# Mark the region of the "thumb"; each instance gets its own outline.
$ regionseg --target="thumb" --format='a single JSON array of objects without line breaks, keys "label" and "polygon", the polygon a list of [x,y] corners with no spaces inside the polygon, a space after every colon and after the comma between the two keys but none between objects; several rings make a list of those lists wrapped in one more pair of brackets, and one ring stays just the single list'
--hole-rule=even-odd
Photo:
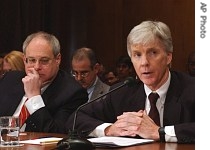
[{"label": "thumb", "polygon": [[138,113],[143,113],[145,111],[143,110],[139,110]]}]

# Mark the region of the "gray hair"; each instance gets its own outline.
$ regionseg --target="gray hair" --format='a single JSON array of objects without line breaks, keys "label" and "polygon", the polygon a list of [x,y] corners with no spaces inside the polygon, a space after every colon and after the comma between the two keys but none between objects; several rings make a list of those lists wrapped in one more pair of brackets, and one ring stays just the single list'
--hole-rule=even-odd
[{"label": "gray hair", "polygon": [[41,38],[45,40],[51,45],[53,53],[55,57],[60,53],[60,44],[58,40],[54,35],[41,31],[34,33],[28,36],[24,42],[23,45],[23,51],[24,55],[26,53],[26,49],[30,42],[35,38]]},{"label": "gray hair", "polygon": [[93,49],[85,47],[81,47],[83,48],[80,48],[75,51],[74,52],[72,56],[72,61],[74,60],[78,60],[80,61],[86,58],[89,59],[90,63],[92,64],[90,64],[91,66],[89,67],[93,68],[96,63],[98,63],[98,60],[94,51],[93,50]]},{"label": "gray hair", "polygon": [[156,21],[143,21],[142,23],[134,27],[130,32],[127,38],[127,50],[129,57],[131,54],[131,48],[130,50],[131,45],[139,44],[143,44],[144,45],[149,43],[153,41],[158,38],[162,43],[165,47],[166,52],[168,52],[172,53],[173,51],[173,47],[171,33],[169,28],[165,23]]}]

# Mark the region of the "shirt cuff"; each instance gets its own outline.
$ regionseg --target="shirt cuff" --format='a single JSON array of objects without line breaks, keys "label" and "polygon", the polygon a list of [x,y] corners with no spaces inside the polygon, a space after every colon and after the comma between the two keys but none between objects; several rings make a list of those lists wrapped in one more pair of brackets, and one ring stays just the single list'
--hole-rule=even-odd
[{"label": "shirt cuff", "polygon": [[168,142],[177,142],[178,141],[175,133],[174,126],[165,126],[165,141]]},{"label": "shirt cuff", "polygon": [[101,137],[105,136],[105,132],[104,132],[107,127],[113,124],[111,123],[104,123],[96,127],[93,131],[93,132],[90,133],[89,136],[97,137]]},{"label": "shirt cuff", "polygon": [[38,96],[34,96],[32,97],[26,101],[25,105],[27,108],[30,114],[32,114],[39,109],[43,107],[45,107],[45,105],[41,96],[42,95],[36,95]]}]

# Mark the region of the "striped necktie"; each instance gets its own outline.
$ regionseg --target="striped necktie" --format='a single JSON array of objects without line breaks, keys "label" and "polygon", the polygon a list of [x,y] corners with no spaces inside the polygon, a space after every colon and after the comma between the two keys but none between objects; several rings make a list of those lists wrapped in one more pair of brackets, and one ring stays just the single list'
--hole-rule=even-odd
[{"label": "striped necktie", "polygon": [[28,99],[29,98],[27,98],[23,105],[19,116],[20,122],[20,127],[24,124],[29,115],[30,115],[25,105],[25,104]]}]

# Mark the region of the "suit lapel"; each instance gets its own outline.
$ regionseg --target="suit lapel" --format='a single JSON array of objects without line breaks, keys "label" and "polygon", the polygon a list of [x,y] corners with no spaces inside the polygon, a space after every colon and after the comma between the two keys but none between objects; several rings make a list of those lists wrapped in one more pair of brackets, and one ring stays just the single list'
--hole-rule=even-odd
[{"label": "suit lapel", "polygon": [[181,105],[179,101],[180,95],[182,90],[181,88],[181,84],[177,78],[175,74],[174,75],[172,71],[171,76],[172,74],[171,79],[169,89],[167,93],[165,102],[164,107],[164,116],[163,118],[164,126],[166,125],[175,124],[179,122],[180,120],[181,109]]},{"label": "suit lapel", "polygon": [[104,86],[103,87],[103,83],[104,82],[100,81],[99,77],[96,83],[95,87],[91,96],[90,100],[92,100],[102,95],[103,94],[104,94],[110,90]]},{"label": "suit lapel", "polygon": [[[137,88],[139,89],[137,90],[135,95],[132,96],[130,102],[129,106],[132,106],[128,109],[130,109],[130,111],[136,111],[143,110],[145,109],[145,105],[146,95],[145,93],[143,84],[140,84]],[[143,93],[145,94],[142,94]]]},{"label": "suit lapel", "polygon": [[[43,102],[44,100],[45,104],[48,104],[54,102],[58,101],[56,99],[56,98],[59,92],[58,91],[62,90],[62,86],[61,88],[60,86],[63,81],[64,76],[63,75],[61,70],[59,70],[55,78],[52,82],[42,94],[41,96],[43,97]],[[62,97],[62,94],[59,96]]]}]

